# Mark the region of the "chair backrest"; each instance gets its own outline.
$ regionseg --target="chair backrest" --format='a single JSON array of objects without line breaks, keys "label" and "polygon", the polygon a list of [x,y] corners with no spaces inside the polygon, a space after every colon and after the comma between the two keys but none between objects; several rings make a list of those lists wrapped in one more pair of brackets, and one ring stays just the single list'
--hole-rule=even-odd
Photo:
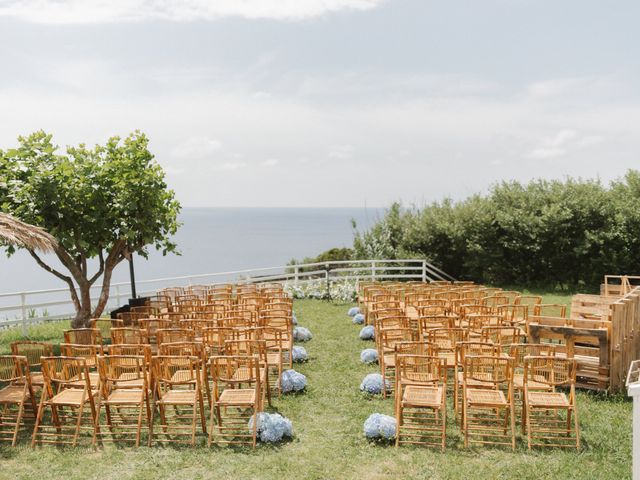
[{"label": "chair backrest", "polygon": [[50,395],[61,390],[69,387],[76,388],[80,385],[87,390],[91,389],[89,374],[89,370],[87,366],[85,358],[64,356],[59,356],[55,357],[42,357],[41,361],[42,365],[42,370],[45,387]]},{"label": "chair backrest", "polygon": [[193,342],[195,339],[195,332],[191,330],[176,328],[170,328],[166,329],[160,329],[156,330],[156,339],[158,346],[165,343],[186,342]]},{"label": "chair backrest", "polygon": [[262,362],[267,363],[267,349],[265,340],[252,339],[250,340],[227,340],[225,343],[225,355],[230,356],[258,356]]},{"label": "chair backrest", "polygon": [[224,356],[212,356],[210,359],[210,376],[213,381],[214,389],[214,395],[217,398],[220,389],[229,388],[236,388],[240,386],[245,388],[248,384],[260,390],[260,358],[256,355],[230,356],[226,355]]},{"label": "chair backrest", "polygon": [[106,348],[109,355],[132,356],[140,356],[144,357],[147,363],[147,367],[150,368],[152,355],[151,345],[147,344],[112,344]]},{"label": "chair backrest", "polygon": [[420,333],[421,338],[427,340],[428,331],[432,329],[453,328],[454,326],[455,317],[450,316],[446,315],[432,315],[428,316],[423,316],[418,318],[418,329]]},{"label": "chair backrest", "polygon": [[575,386],[576,378],[576,363],[574,359],[570,358],[542,355],[544,356],[526,356],[524,359],[524,371],[525,387],[529,381],[533,381],[537,383],[542,383],[554,388],[557,387],[569,387],[573,390]]},{"label": "chair backrest", "polygon": [[396,343],[414,341],[416,340],[416,332],[409,328],[389,328],[380,330],[378,335],[375,337],[382,351],[394,350]]},{"label": "chair backrest", "polygon": [[227,339],[231,339],[234,331],[234,329],[230,327],[209,327],[202,330],[203,342],[210,355],[223,354],[224,350],[224,343]]},{"label": "chair backrest", "polygon": [[394,345],[394,350],[397,355],[402,354],[425,355],[433,355],[435,346],[429,342],[425,341],[403,341],[401,342],[396,342]]},{"label": "chair backrest", "polygon": [[120,328],[111,328],[110,332],[112,344],[143,344],[148,342],[147,334],[146,330],[138,328],[130,327],[124,327]]},{"label": "chair backrest", "polygon": [[520,371],[520,374],[524,367],[524,358],[528,356],[555,356],[557,352],[556,345],[549,343],[515,343],[509,346],[509,356],[514,359],[514,368]]},{"label": "chair backrest", "polygon": [[148,389],[148,367],[147,362],[144,356],[122,355],[98,356],[98,368],[101,385],[103,392],[107,394],[116,387],[125,388],[133,382],[136,388],[140,388],[139,381],[142,381],[142,389]]},{"label": "chair backrest", "polygon": [[61,355],[68,357],[75,357],[84,359],[86,366],[91,369],[97,368],[98,361],[97,363],[98,356],[103,354],[103,345],[93,345],[75,344],[61,343],[60,345]]},{"label": "chair backrest", "polygon": [[200,371],[201,360],[198,356],[166,355],[160,355],[152,358],[152,369],[154,378],[161,394],[176,387],[191,385],[200,388]]},{"label": "chair backrest", "polygon": [[30,380],[29,367],[27,357],[19,355],[0,355],[0,384],[9,384],[27,381],[30,388]]},{"label": "chair backrest", "polygon": [[463,381],[465,384],[469,381],[478,381],[491,385],[496,388],[506,385],[512,387],[513,383],[513,358],[502,356],[470,355],[465,355],[463,365]]},{"label": "chair backrest", "polygon": [[567,306],[562,304],[538,304],[533,306],[533,315],[539,316],[558,317],[562,318],[566,318]]},{"label": "chair backrest", "polygon": [[184,356],[197,357],[203,361],[205,358],[205,348],[203,343],[192,341],[180,341],[172,343],[163,343],[159,345],[159,354],[167,356]]},{"label": "chair backrest", "polygon": [[70,344],[100,345],[102,345],[102,337],[100,329],[90,328],[81,328],[77,329],[67,330],[63,332],[64,338],[64,342]]},{"label": "chair backrest", "polygon": [[396,356],[396,378],[398,383],[405,383],[429,385],[438,384],[446,384],[446,365],[444,359],[435,356],[402,354]]},{"label": "chair backrest", "polygon": [[468,341],[466,342],[458,342],[456,345],[456,365],[460,367],[464,366],[464,360],[467,355],[481,356],[497,356],[501,354],[501,347],[490,342],[472,341]]},{"label": "chair backrest", "polygon": [[431,343],[437,346],[438,351],[455,352],[457,343],[468,341],[468,330],[463,328],[436,328],[427,331],[426,340]]},{"label": "chair backrest", "polygon": [[481,328],[480,337],[481,341],[490,342],[503,347],[507,347],[512,344],[519,343],[526,337],[519,327],[503,326],[489,326]]},{"label": "chair backrest", "polygon": [[40,369],[41,365],[41,357],[53,356],[53,346],[49,343],[33,341],[17,341],[11,343],[11,350],[13,355],[22,356],[26,357],[28,364],[31,369]]}]

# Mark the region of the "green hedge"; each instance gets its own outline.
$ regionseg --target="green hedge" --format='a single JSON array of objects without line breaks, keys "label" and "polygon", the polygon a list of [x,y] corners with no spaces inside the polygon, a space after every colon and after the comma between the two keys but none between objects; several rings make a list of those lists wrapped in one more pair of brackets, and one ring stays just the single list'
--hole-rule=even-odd
[{"label": "green hedge", "polygon": [[355,233],[354,248],[356,258],[397,258],[419,256],[427,259],[457,278],[468,278],[487,283],[540,285],[564,288],[579,288],[596,289],[605,274],[638,274],[640,269],[640,172],[630,170],[624,178],[606,185],[594,180],[537,180],[525,185],[515,182],[504,182],[494,186],[487,195],[476,195],[459,202],[448,199],[420,208],[403,209],[399,204],[392,205],[383,218],[367,231]]}]

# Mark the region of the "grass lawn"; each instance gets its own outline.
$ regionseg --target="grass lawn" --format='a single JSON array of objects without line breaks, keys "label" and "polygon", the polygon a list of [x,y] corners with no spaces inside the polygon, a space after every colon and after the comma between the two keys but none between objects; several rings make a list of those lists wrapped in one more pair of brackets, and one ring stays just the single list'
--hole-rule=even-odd
[{"label": "grass lawn", "polygon": [[[477,479],[516,478],[520,479],[563,478],[623,479],[631,477],[631,403],[622,396],[610,397],[580,392],[578,399],[583,446],[580,452],[552,449],[529,452],[520,438],[516,452],[498,448],[463,449],[462,438],[449,408],[447,449],[446,453],[419,447],[395,447],[371,443],[364,439],[362,431],[364,420],[373,412],[393,414],[393,399],[366,398],[359,391],[359,385],[365,374],[377,371],[377,365],[365,366],[359,362],[359,351],[373,345],[358,339],[359,326],[352,325],[346,314],[349,305],[336,305],[319,301],[296,301],[295,307],[300,325],[310,328],[315,338],[305,345],[311,361],[294,367],[308,377],[309,385],[305,393],[275,400],[274,407],[294,423],[294,439],[278,446],[261,445],[254,451],[247,449],[169,447],[159,446],[135,448],[106,445],[95,451],[89,447],[69,448],[39,447],[33,451],[27,444],[27,434],[16,448],[4,445],[0,447],[0,479],[85,479],[230,478],[369,479],[384,478]],[[59,341],[64,325],[59,323],[32,328],[31,337]],[[18,330],[0,332],[0,350],[6,352],[10,341],[21,336]],[[544,298],[549,303],[567,301],[566,297]]]}]

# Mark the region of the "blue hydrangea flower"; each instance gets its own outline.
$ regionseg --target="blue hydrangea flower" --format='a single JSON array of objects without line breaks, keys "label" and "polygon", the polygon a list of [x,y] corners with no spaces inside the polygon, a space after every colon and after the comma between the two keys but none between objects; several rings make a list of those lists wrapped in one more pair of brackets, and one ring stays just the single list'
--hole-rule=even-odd
[{"label": "blue hydrangea flower", "polygon": [[360,310],[359,307],[351,307],[348,312],[348,316],[353,317],[358,314],[360,314]]},{"label": "blue hydrangea flower", "polygon": [[365,316],[363,314],[359,313],[353,317],[352,322],[355,324],[363,324],[365,320]]},{"label": "blue hydrangea flower", "polygon": [[[377,373],[367,374],[363,380],[360,386],[360,390],[367,393],[372,394],[378,394],[382,393],[383,383],[383,379],[381,374]],[[385,385],[388,392],[391,388],[391,383],[386,379]]]},{"label": "blue hydrangea flower", "polygon": [[306,376],[292,369],[288,369],[282,373],[281,382],[281,389],[282,393],[296,392],[301,391],[306,387],[307,381]]},{"label": "blue hydrangea flower", "polygon": [[396,419],[390,416],[377,413],[374,414],[370,415],[364,423],[364,434],[366,438],[374,440],[379,439],[390,440],[396,437]]},{"label": "blue hydrangea flower", "polygon": [[295,312],[296,311],[292,312],[292,322],[294,326],[298,324],[297,317]]},{"label": "blue hydrangea flower", "polygon": [[[290,420],[277,413],[273,414],[262,412],[258,414],[257,434],[260,441],[273,443],[281,441],[285,437],[293,437],[292,424]],[[251,417],[248,423],[249,432],[253,432],[253,423],[254,417]]]},{"label": "blue hydrangea flower", "polygon": [[362,363],[370,364],[378,361],[378,354],[376,350],[374,349],[369,348],[362,350],[362,351],[360,355],[360,359]]},{"label": "blue hydrangea flower", "polygon": [[295,362],[299,363],[304,362],[308,360],[308,357],[307,352],[305,348],[301,346],[294,346],[292,352],[292,361]]},{"label": "blue hydrangea flower", "polygon": [[375,337],[374,327],[371,325],[362,328],[359,334],[360,339],[365,340],[373,340]]},{"label": "blue hydrangea flower", "polygon": [[312,339],[312,335],[308,328],[298,326],[296,327],[295,327],[293,331],[293,335],[294,341],[303,342],[304,342],[308,341]]}]

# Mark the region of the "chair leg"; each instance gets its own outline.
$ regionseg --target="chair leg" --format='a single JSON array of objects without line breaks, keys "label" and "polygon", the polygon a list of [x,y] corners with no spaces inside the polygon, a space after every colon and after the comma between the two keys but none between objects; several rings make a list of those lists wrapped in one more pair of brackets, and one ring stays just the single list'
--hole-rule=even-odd
[{"label": "chair leg", "polygon": [[42,417],[43,410],[47,395],[44,389],[41,398],[40,404],[37,411],[36,419],[32,436],[32,440],[31,445],[33,449],[35,447],[38,430]]},{"label": "chair leg", "polygon": [[15,426],[14,433],[12,441],[12,447],[15,447],[17,441],[19,430],[20,424],[21,422],[24,409],[24,396],[23,398],[19,404],[19,408]]}]

